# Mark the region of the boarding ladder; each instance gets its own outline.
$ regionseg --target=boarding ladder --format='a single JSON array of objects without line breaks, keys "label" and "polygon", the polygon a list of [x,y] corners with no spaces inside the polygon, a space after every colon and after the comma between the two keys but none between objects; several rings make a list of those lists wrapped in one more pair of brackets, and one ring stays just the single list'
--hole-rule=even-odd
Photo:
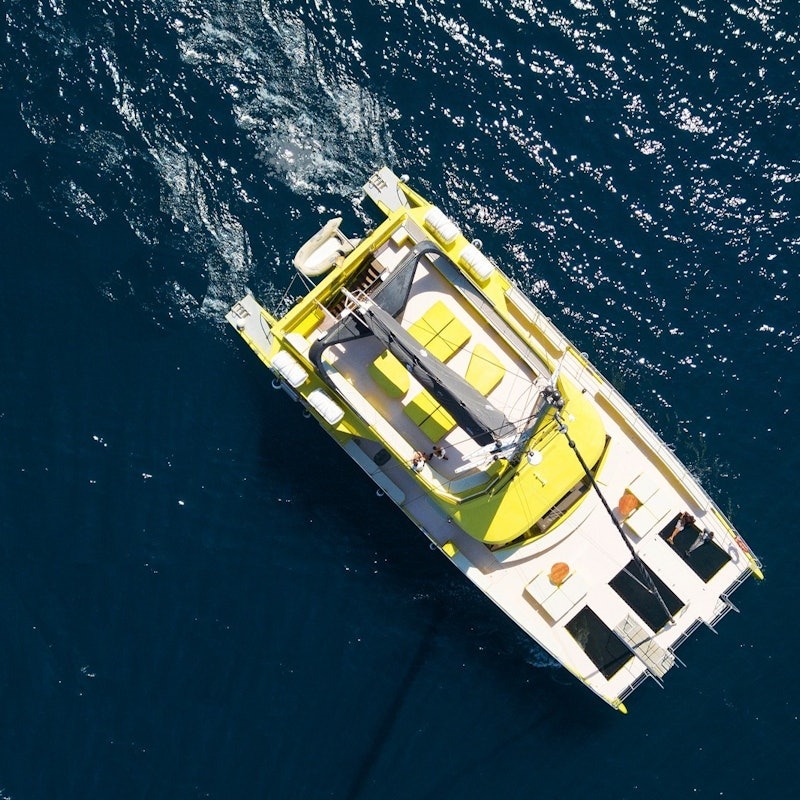
[{"label": "boarding ladder", "polygon": [[649,673],[661,684],[661,680],[668,670],[674,665],[676,657],[670,650],[662,647],[654,641],[652,635],[639,624],[631,615],[627,615],[615,628],[614,632],[631,651],[646,667]]}]

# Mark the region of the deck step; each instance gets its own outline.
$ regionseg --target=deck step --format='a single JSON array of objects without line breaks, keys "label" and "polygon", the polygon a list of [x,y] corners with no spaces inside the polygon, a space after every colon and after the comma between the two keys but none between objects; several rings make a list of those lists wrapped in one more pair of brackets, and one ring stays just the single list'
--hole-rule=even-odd
[{"label": "deck step", "polygon": [[653,639],[653,635],[642,627],[632,616],[628,615],[616,627],[614,631],[619,637],[644,664],[656,678],[661,679],[675,663],[675,656],[671,651],[660,646]]},{"label": "deck step", "polygon": [[[371,261],[367,268],[360,276],[357,283],[350,290],[353,295],[359,295],[359,293],[367,294],[372,287],[379,279],[384,269],[382,265],[375,261]],[[343,310],[346,308],[352,309],[352,303],[348,302],[348,298],[344,295],[340,295],[337,300],[328,310],[333,316],[338,318]]]}]

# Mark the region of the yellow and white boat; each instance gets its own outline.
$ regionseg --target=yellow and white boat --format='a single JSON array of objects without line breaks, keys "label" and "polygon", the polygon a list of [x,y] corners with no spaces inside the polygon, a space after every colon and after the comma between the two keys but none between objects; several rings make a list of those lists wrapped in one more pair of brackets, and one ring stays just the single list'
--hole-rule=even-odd
[{"label": "yellow and white boat", "polygon": [[300,403],[443,554],[532,638],[594,692],[623,713],[625,697],[648,676],[661,683],[667,671],[680,662],[675,649],[701,624],[712,627],[734,606],[729,596],[751,573],[762,578],[759,560],[684,465],[611,385],[510,280],[443,212],[412,190],[388,168],[382,168],[363,187],[386,219],[360,241],[342,235],[339,219],[331,220],[301,248],[294,260],[309,289],[279,320],[248,295],[234,305],[226,318],[275,375],[274,383]]}]

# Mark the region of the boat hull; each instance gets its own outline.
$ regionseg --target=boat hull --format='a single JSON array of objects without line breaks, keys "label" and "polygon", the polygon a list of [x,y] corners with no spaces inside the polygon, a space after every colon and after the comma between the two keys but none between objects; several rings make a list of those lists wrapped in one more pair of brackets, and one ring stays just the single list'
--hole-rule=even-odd
[{"label": "boat hull", "polygon": [[[729,596],[750,574],[763,578],[759,560],[688,469],[611,384],[499,268],[464,238],[457,226],[384,167],[364,187],[386,218],[278,320],[248,295],[233,307],[226,318],[275,376],[274,385],[296,399],[435,547],[533,640],[612,707],[625,712],[624,699],[648,676],[660,683],[678,660],[676,649],[700,624],[712,627],[734,607]],[[469,425],[425,383],[425,374],[447,376],[451,372],[470,385],[517,427],[510,436],[506,427],[489,446],[469,434]],[[410,345],[390,352],[361,329],[377,302],[390,308]],[[401,272],[413,269],[405,284]],[[674,532],[682,519],[692,520]]]}]

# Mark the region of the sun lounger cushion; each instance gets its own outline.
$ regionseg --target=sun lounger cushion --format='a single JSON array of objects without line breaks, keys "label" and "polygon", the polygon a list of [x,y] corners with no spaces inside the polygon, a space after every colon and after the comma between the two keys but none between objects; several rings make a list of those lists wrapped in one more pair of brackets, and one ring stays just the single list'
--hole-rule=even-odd
[{"label": "sun lounger cushion", "polygon": [[427,348],[433,355],[443,362],[447,361],[466,344],[471,335],[467,327],[455,317],[435,338],[428,343]]},{"label": "sun lounger cushion", "polygon": [[411,325],[409,331],[419,343],[423,345],[430,353],[443,362],[448,360],[470,339],[470,333],[466,326],[454,315],[441,300],[435,303],[421,318]]},{"label": "sun lounger cushion", "polygon": [[441,300],[438,301],[422,315],[422,317],[412,324],[409,331],[420,344],[427,346],[430,341],[454,319],[454,315]]},{"label": "sun lounger cushion", "polygon": [[482,344],[477,344],[474,348],[466,373],[466,381],[485,396],[495,389],[505,374],[505,370],[491,350]]},{"label": "sun lounger cushion", "polygon": [[385,351],[372,362],[369,368],[370,374],[387,395],[393,398],[402,398],[408,391],[410,386],[409,373],[400,361],[388,351]]},{"label": "sun lounger cushion", "polygon": [[418,328],[422,337],[418,340],[423,344],[425,344],[442,330],[454,319],[454,315],[441,299],[429,308],[415,324]]},{"label": "sun lounger cushion", "polygon": [[439,441],[456,427],[456,422],[451,416],[427,391],[423,390],[413,398],[405,407],[405,413],[423,432],[433,442]]}]

